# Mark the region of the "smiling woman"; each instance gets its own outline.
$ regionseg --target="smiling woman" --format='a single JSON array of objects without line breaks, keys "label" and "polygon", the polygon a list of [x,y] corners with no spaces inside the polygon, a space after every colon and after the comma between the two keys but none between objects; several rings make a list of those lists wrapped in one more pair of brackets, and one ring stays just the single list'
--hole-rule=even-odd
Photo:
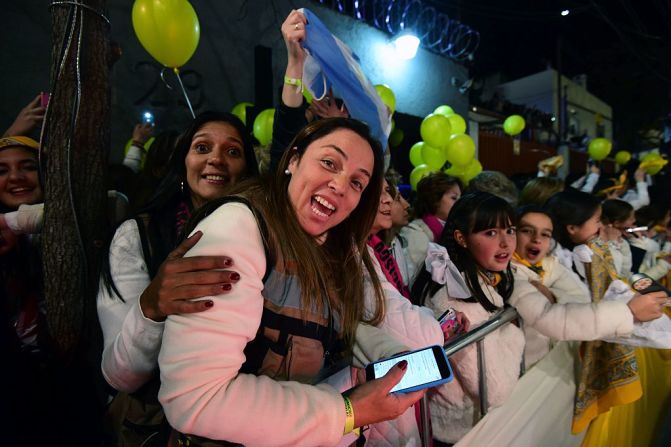
[{"label": "smiling woman", "polygon": [[[211,200],[222,197],[231,186],[245,178],[258,175],[258,170],[251,139],[242,122],[232,114],[209,112],[197,116],[179,138],[169,160],[166,174],[152,198],[135,217],[124,222],[117,228],[105,258],[103,276],[97,299],[98,314],[104,337],[102,372],[109,385],[120,391],[111,405],[110,415],[115,422],[124,421],[126,428],[115,427],[115,434],[124,436],[124,444],[137,445],[156,435],[162,419],[162,411],[156,400],[158,378],[157,361],[164,321],[168,314],[203,311],[213,305],[211,300],[193,300],[210,294],[227,293],[239,277],[235,272],[224,270],[232,265],[232,259],[224,257],[205,257],[186,259],[180,257],[199,239],[198,234],[175,248],[183,228],[192,212]],[[127,395],[148,383],[141,393]],[[142,407],[142,411],[130,413],[129,409]],[[138,427],[137,433],[127,427]]]},{"label": "smiling woman", "polygon": [[[267,183],[251,182],[237,186],[237,195],[206,204],[192,220],[204,236],[186,256],[226,254],[234,258],[241,280],[229,295],[213,295],[214,306],[204,313],[168,316],[159,361],[162,382],[159,397],[171,425],[179,431],[182,443],[203,444],[203,438],[245,445],[333,445],[354,428],[399,416],[422,394],[392,395],[387,391],[403,377],[404,364],[392,369],[386,376],[359,386],[343,395],[328,385],[314,385],[320,371],[358,353],[371,360],[407,349],[372,325],[382,320],[382,291],[365,244],[378,209],[383,167],[382,151],[364,124],[351,119],[335,118],[316,121],[300,131],[283,156],[276,174]],[[371,278],[376,304],[373,315],[364,315],[364,269]]]},{"label": "smiling woman", "polygon": [[44,200],[38,172],[38,150],[39,146],[37,142],[27,137],[18,136],[0,139],[0,212],[6,212],[16,210],[21,204],[34,204]]}]

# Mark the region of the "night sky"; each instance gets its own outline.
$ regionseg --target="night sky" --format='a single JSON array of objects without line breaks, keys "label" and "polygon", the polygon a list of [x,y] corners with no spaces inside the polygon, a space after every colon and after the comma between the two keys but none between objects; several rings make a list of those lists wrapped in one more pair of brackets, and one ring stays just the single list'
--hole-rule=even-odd
[{"label": "night sky", "polygon": [[[661,121],[671,110],[671,0],[606,0],[584,1],[496,0],[451,0],[447,2],[434,0],[433,5],[480,32],[481,42],[472,64],[471,70],[476,79],[502,70],[506,80],[516,79],[545,69],[549,65],[557,69],[559,40],[562,73],[570,78],[579,74],[587,74],[589,90],[613,107],[615,138],[620,147],[637,150],[653,145],[637,135],[637,131],[646,128],[661,129]],[[565,8],[571,12],[564,18],[559,14]]]}]

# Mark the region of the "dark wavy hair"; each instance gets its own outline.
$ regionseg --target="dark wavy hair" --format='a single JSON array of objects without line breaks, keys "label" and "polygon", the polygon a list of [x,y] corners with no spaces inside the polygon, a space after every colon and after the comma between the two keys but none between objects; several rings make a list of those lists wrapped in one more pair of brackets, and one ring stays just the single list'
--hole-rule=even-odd
[{"label": "dark wavy hair", "polygon": [[[284,267],[295,273],[301,287],[301,302],[304,309],[313,309],[320,313],[327,306],[338,314],[349,347],[353,343],[355,330],[359,321],[367,321],[372,324],[379,324],[384,314],[382,290],[366,245],[368,235],[377,214],[382,186],[384,164],[381,146],[370,134],[368,127],[360,121],[347,118],[330,118],[311,122],[299,132],[284,153],[275,172],[263,180],[253,180],[236,185],[231,191],[231,195],[238,195],[249,199],[265,219],[269,233],[268,244],[274,259],[290,261]],[[372,147],[374,166],[369,183],[362,193],[359,203],[346,219],[328,231],[328,236],[322,245],[302,229],[287,192],[291,176],[284,173],[293,157],[302,158],[306,150],[313,142],[340,129],[348,129],[362,137]],[[368,321],[364,315],[364,266],[374,286],[377,306],[374,313]],[[223,198],[209,202],[196,212],[185,229],[185,234],[190,234],[199,222],[228,200]]]},{"label": "dark wavy hair", "polygon": [[613,224],[626,221],[634,210],[633,206],[627,202],[617,199],[611,199],[603,201],[602,205],[602,221],[607,224]]},{"label": "dark wavy hair", "polygon": [[[148,220],[148,237],[151,248],[151,260],[146,259],[150,273],[155,272],[171,251],[177,245],[179,237],[175,232],[176,213],[177,207],[181,201],[185,200],[191,211],[193,208],[186,178],[186,170],[185,159],[190,149],[193,136],[206,124],[212,122],[221,122],[231,125],[238,133],[243,143],[246,167],[246,172],[243,178],[258,177],[258,165],[254,151],[252,138],[239,118],[228,112],[209,112],[200,113],[180,135],[177,140],[173,151],[167,163],[164,177],[147,203],[138,210],[135,216],[145,216]],[[108,243],[108,250],[103,250],[103,282],[108,289],[119,295],[113,284],[109,263],[109,249],[114,233],[112,231]]]},{"label": "dark wavy hair", "polygon": [[[482,269],[478,265],[468,249],[458,244],[455,238],[455,231],[459,231],[465,236],[488,229],[498,227],[507,228],[516,224],[516,214],[511,205],[505,200],[490,193],[478,191],[464,195],[455,203],[451,210],[438,242],[446,248],[451,259],[459,270],[464,274],[466,282],[476,301],[488,311],[492,312],[498,309],[485,294],[479,283],[479,273]],[[427,296],[432,296],[444,286],[433,281],[428,271],[422,270],[414,283],[411,294],[412,299],[415,304],[423,304]],[[510,263],[502,274],[502,279],[496,287],[497,291],[503,298],[505,303],[512,294],[514,282]]]},{"label": "dark wavy hair", "polygon": [[438,210],[442,197],[448,190],[456,185],[462,193],[464,188],[462,182],[457,178],[440,172],[431,174],[421,179],[417,185],[417,194],[414,206],[415,218],[421,218],[427,214],[434,215]]},{"label": "dark wavy hair", "polygon": [[553,222],[553,235],[556,241],[564,247],[572,250],[577,245],[572,241],[568,232],[567,225],[573,225],[578,226],[582,225],[591,218],[601,205],[600,199],[587,193],[572,188],[568,188],[563,191],[555,194],[549,198],[544,207],[545,210],[551,218]]}]

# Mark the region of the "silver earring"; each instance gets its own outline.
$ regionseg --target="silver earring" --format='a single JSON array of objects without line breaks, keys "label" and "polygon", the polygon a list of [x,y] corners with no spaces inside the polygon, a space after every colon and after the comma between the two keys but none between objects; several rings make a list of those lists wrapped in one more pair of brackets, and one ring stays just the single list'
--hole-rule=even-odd
[{"label": "silver earring", "polygon": [[184,181],[181,181],[180,184],[180,190],[183,195],[184,193]]},{"label": "silver earring", "polygon": [[286,168],[284,172],[285,174],[286,175],[291,175],[291,171],[287,168],[287,170]]}]

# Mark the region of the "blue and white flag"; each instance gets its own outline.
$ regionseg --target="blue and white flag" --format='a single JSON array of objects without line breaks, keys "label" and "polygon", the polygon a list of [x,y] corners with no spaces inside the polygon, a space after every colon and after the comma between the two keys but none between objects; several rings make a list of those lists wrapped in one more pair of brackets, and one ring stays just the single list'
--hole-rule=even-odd
[{"label": "blue and white flag", "polygon": [[313,12],[304,8],[300,11],[305,15],[307,22],[303,46],[308,52],[303,71],[303,86],[307,88],[314,98],[318,100],[323,98],[332,87],[343,100],[351,117],[366,123],[370,128],[372,136],[380,142],[384,152],[387,148],[389,135],[391,131],[391,115],[372,84],[364,74],[354,54],[349,47],[332,34]]}]

